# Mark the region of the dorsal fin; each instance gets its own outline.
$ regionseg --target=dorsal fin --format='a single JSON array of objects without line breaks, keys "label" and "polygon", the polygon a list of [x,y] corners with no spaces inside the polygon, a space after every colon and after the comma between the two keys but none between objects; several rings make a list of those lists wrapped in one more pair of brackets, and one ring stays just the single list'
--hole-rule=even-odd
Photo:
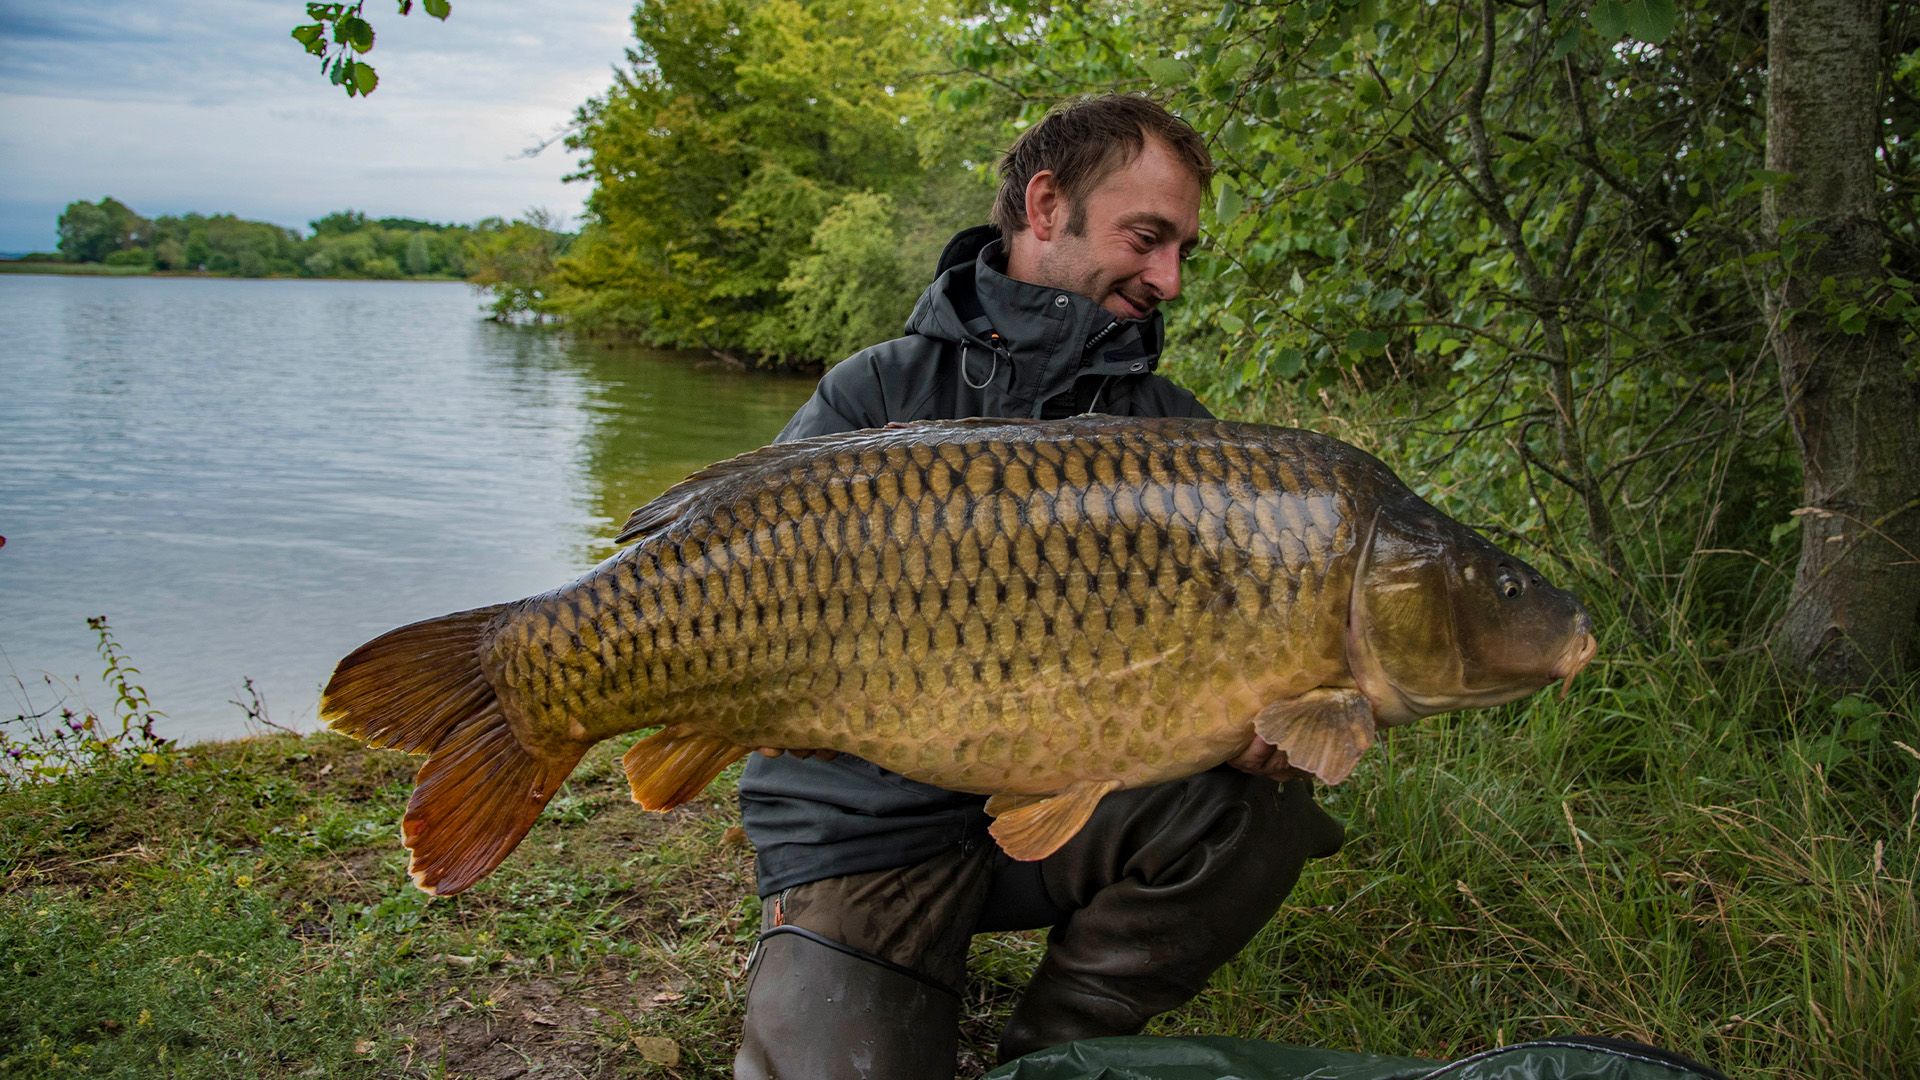
[{"label": "dorsal fin", "polygon": [[958,420],[919,421],[826,435],[760,447],[699,470],[633,512],[614,541],[623,544],[663,529],[679,518],[695,498],[730,479],[758,471],[778,472],[796,461],[809,458],[827,449],[883,448],[909,439],[926,438],[930,429],[960,431],[983,426],[1022,426],[1040,422],[1026,419],[977,417]]}]

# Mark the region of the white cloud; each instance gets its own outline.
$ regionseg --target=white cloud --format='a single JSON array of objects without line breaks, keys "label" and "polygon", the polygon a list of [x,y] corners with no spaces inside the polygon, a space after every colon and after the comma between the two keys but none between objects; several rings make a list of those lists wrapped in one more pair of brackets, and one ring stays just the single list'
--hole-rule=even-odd
[{"label": "white cloud", "polygon": [[605,89],[630,40],[627,5],[579,0],[528,6],[456,2],[453,17],[442,25],[416,11],[402,19],[384,2],[367,7],[380,36],[368,59],[378,67],[382,86],[367,99],[351,100],[317,74],[318,63],[287,36],[304,9],[297,1],[213,0],[170,10],[125,0],[77,5],[0,1],[0,181],[0,251],[52,247],[57,210],[68,201],[113,195],[142,213],[227,212],[296,227],[335,209],[453,222],[519,214],[538,205],[577,219],[586,189],[560,181],[576,164],[562,145],[528,159],[523,152],[564,128],[581,102]]}]

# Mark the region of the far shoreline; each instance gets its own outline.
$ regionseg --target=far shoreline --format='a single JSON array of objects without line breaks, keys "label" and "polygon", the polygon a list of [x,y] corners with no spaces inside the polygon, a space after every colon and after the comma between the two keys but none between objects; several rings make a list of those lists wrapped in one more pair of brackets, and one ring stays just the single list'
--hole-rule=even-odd
[{"label": "far shoreline", "polygon": [[123,267],[100,263],[74,263],[46,260],[0,260],[0,274],[55,276],[185,278],[198,279],[276,281],[367,281],[453,283],[469,283],[465,277],[442,275],[387,277],[280,275],[262,275],[254,276],[191,270],[162,270],[139,266]]}]

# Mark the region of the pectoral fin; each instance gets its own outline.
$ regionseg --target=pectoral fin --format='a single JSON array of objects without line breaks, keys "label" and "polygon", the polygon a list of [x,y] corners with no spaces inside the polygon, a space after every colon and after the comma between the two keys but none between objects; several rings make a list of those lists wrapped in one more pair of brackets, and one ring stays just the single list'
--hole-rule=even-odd
[{"label": "pectoral fin", "polygon": [[987,802],[987,813],[996,816],[989,832],[1008,855],[1019,861],[1036,861],[1051,855],[1081,830],[1103,796],[1122,785],[1116,780],[1089,781],[1079,783],[1051,796],[996,795]]},{"label": "pectoral fin", "polygon": [[1373,744],[1376,720],[1370,703],[1359,690],[1320,688],[1291,699],[1270,704],[1253,719],[1255,734],[1286,754],[1291,765],[1309,772],[1328,784],[1339,784],[1349,775],[1360,757]]},{"label": "pectoral fin", "polygon": [[629,781],[633,800],[649,810],[662,811],[671,809],[695,797],[729,764],[747,754],[747,748],[716,736],[687,734],[670,727],[633,745],[623,756],[623,766]]}]

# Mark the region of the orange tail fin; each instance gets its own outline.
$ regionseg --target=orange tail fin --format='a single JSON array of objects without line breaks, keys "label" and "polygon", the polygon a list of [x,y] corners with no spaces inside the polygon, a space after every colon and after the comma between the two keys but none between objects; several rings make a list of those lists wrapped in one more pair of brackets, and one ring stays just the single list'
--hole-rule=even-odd
[{"label": "orange tail fin", "polygon": [[478,658],[487,631],[506,604],[407,625],[366,643],[339,663],[321,698],[321,714],[332,728],[373,745],[432,755],[419,771],[403,822],[403,841],[411,853],[409,873],[420,888],[436,896],[457,893],[487,876],[525,836],[535,819],[584,752],[536,758],[514,736]]}]

